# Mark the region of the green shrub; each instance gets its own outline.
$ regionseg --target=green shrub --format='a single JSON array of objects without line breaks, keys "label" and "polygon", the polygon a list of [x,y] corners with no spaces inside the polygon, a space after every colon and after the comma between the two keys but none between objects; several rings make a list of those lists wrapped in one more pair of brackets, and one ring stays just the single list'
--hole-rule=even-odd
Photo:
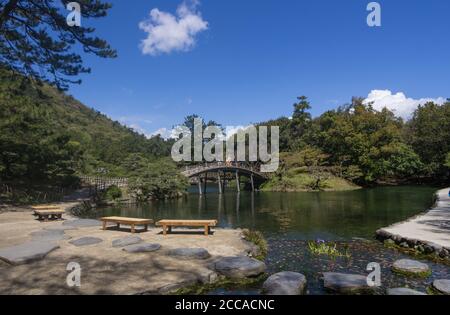
[{"label": "green shrub", "polygon": [[105,196],[107,200],[116,200],[121,198],[122,197],[122,193],[121,189],[117,186],[115,185],[113,185],[109,187],[108,188],[106,191]]}]

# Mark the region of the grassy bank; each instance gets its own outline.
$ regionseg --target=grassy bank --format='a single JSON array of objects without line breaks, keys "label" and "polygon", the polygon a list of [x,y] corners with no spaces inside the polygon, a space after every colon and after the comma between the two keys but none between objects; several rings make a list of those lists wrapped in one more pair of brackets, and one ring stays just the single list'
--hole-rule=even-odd
[{"label": "grassy bank", "polygon": [[315,191],[346,191],[360,189],[361,187],[347,180],[328,173],[317,175],[307,173],[297,169],[292,169],[279,176],[275,176],[261,186],[261,191],[284,192],[292,192]]}]

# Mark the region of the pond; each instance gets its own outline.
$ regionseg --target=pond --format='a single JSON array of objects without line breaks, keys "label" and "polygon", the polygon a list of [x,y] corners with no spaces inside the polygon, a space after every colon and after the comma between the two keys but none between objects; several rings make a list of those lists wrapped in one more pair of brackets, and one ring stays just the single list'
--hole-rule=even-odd
[{"label": "pond", "polygon": [[[382,187],[344,192],[295,193],[249,192],[234,193],[231,189],[222,195],[217,194],[214,187],[209,188],[206,195],[202,196],[192,193],[183,199],[161,202],[154,202],[138,206],[112,207],[102,209],[98,215],[116,215],[149,218],[156,220],[167,218],[174,219],[218,219],[220,228],[248,228],[261,231],[269,242],[269,251],[266,261],[270,273],[287,270],[301,272],[307,277],[309,294],[324,294],[320,279],[321,272],[334,271],[367,274],[366,267],[369,262],[379,262],[382,267],[382,283],[384,287],[407,286],[424,291],[426,287],[434,278],[447,278],[450,274],[450,267],[444,265],[428,262],[433,270],[433,276],[425,280],[406,279],[390,273],[390,266],[394,260],[408,257],[403,254],[385,247],[374,239],[374,234],[377,229],[406,219],[422,212],[432,206],[437,188],[425,186],[403,186],[401,187]],[[310,253],[307,245],[308,241],[319,239],[337,242],[338,247],[347,247],[352,257],[334,259],[324,256],[315,256]],[[254,294],[259,292],[259,285],[247,288],[238,288],[215,290],[213,294]]]}]

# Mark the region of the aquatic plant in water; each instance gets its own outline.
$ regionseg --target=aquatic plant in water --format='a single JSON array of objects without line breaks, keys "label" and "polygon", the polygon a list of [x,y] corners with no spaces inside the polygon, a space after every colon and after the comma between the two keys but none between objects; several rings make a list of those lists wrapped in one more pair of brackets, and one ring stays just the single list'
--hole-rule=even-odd
[{"label": "aquatic plant in water", "polygon": [[337,247],[337,244],[333,242],[326,242],[323,240],[319,239],[317,240],[308,242],[308,247],[311,253],[315,255],[325,255],[329,256],[333,258],[340,257],[350,258],[351,256],[349,252],[348,247],[345,247],[344,251],[340,251]]}]

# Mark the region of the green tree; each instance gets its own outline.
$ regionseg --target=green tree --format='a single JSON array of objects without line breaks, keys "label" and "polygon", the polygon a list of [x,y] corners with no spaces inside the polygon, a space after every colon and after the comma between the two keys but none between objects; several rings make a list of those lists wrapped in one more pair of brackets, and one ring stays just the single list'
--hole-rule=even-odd
[{"label": "green tree", "polygon": [[445,165],[446,156],[450,149],[450,102],[440,105],[430,102],[418,108],[414,113],[413,118],[408,122],[407,126],[406,139],[420,157],[425,166],[425,170],[429,176],[442,176],[446,174]]},{"label": "green tree", "polygon": [[[0,2],[0,65],[15,72],[40,81],[47,81],[62,89],[67,89],[69,83],[81,83],[80,79],[72,79],[80,74],[90,72],[89,68],[83,65],[82,57],[76,52],[75,45],[80,45],[83,51],[104,58],[111,58],[116,57],[116,52],[103,40],[94,36],[95,29],[91,27],[77,26],[69,26],[66,20],[68,13],[66,6],[71,0],[6,0]],[[100,0],[77,0],[81,7],[82,23],[88,24],[84,20],[106,16],[107,12],[111,7],[110,3],[105,3]]]},{"label": "green tree", "polygon": [[130,193],[139,201],[145,201],[155,199],[169,199],[178,197],[185,193],[188,183],[186,176],[181,175],[175,164],[169,159],[163,159],[148,164],[148,165],[139,171],[139,175],[132,177],[130,181],[129,188]]}]

